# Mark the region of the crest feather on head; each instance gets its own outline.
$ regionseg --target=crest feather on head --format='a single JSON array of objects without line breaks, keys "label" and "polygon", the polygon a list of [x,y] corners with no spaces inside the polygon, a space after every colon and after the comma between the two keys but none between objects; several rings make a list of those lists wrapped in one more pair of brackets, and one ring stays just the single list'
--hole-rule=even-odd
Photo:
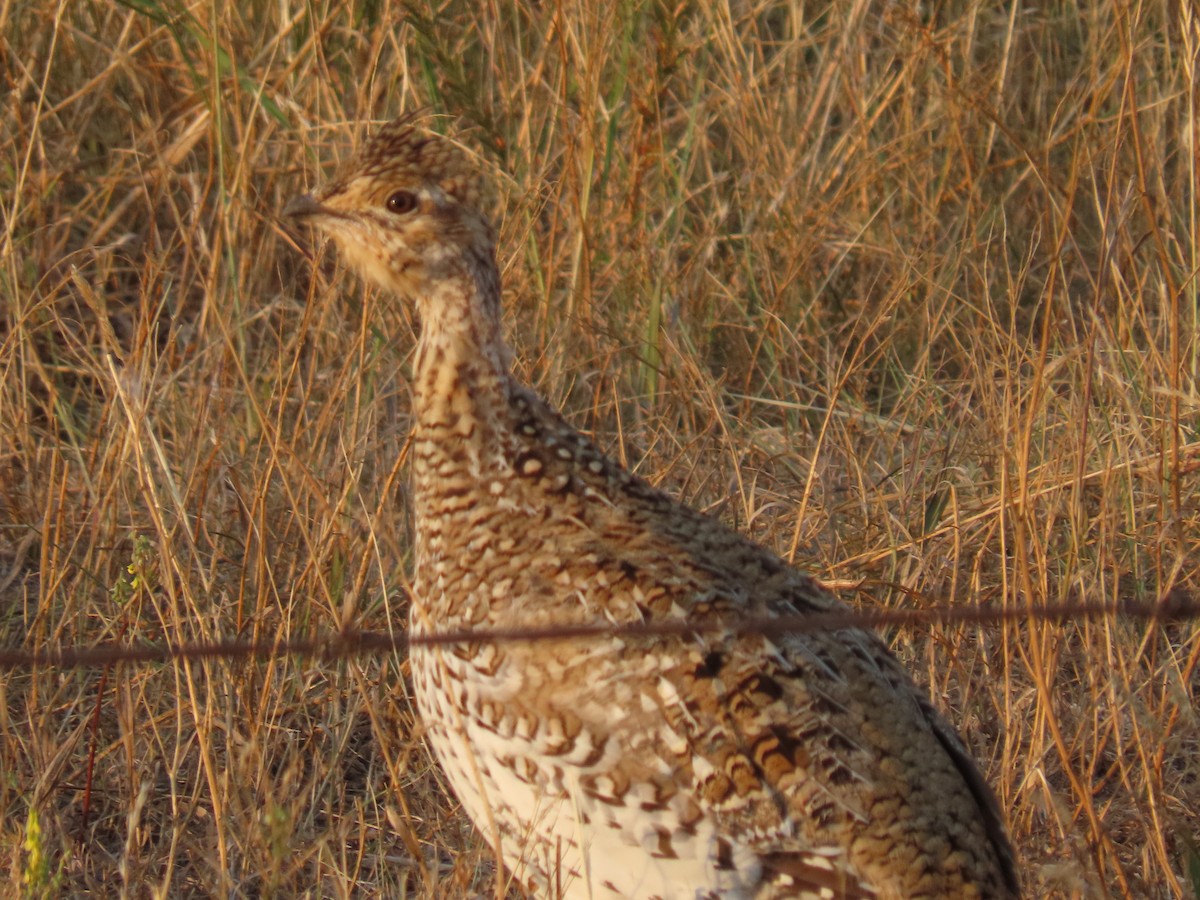
[{"label": "crest feather on head", "polygon": [[476,167],[464,149],[448,138],[432,134],[417,126],[421,111],[405,114],[390,122],[369,138],[360,151],[344,164],[334,181],[340,182],[359,177],[433,181],[448,195],[464,205],[483,212],[484,201],[482,182]]}]

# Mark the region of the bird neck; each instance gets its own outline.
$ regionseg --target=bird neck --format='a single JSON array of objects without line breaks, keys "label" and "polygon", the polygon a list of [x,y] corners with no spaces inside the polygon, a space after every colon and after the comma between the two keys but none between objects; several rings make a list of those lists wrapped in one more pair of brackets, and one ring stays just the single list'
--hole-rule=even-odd
[{"label": "bird neck", "polygon": [[503,340],[500,316],[499,281],[494,262],[485,259],[486,264],[464,267],[461,271],[440,279],[419,302],[422,325],[417,351],[414,383],[417,440],[444,444],[443,451],[466,450],[468,456],[478,458],[478,449],[496,444],[506,426],[507,400],[512,391],[511,352]]}]

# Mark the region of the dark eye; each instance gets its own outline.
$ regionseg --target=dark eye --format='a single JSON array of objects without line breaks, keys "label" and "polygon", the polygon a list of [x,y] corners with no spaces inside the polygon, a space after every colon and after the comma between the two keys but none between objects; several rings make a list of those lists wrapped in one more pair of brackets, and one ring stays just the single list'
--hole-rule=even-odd
[{"label": "dark eye", "polygon": [[386,202],[386,207],[390,213],[401,215],[414,211],[418,205],[417,197],[412,193],[408,191],[401,190],[393,193],[389,196]]}]

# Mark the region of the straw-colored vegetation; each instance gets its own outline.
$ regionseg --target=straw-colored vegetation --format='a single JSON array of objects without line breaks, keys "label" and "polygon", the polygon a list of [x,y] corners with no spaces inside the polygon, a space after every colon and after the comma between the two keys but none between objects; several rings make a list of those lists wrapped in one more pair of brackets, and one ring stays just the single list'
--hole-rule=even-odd
[{"label": "straw-colored vegetation", "polygon": [[[1183,2],[1123,4],[599,2],[527,3],[88,3],[0,4],[3,78],[0,118],[0,643],[28,648],[228,637],[270,640],[347,626],[403,632],[410,545],[404,486],[412,312],[352,282],[334,260],[280,225],[278,210],[382,120],[417,106],[448,115],[496,180],[508,317],[521,373],[640,473],[789,555],[865,608],[1183,600],[1200,593],[1200,417],[1197,264],[1200,21]],[[254,896],[464,896],[506,889],[428,758],[406,696],[403,655],[373,654],[349,660],[291,657],[0,673],[0,843],[6,895]],[[1111,619],[903,630],[890,635],[897,651],[961,730],[1006,807],[1031,896],[1193,896],[1200,886],[1200,625]]]}]

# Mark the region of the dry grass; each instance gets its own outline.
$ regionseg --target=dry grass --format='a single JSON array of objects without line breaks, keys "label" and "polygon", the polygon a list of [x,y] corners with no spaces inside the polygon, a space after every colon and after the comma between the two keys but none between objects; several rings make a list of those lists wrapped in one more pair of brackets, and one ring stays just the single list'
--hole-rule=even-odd
[{"label": "dry grass", "polygon": [[[378,121],[420,105],[455,117],[499,177],[509,322],[526,376],[643,475],[740,526],[868,605],[994,604],[1196,596],[1200,551],[1200,435],[1197,180],[1200,21],[1176,2],[1069,4],[901,3],[516,3],[210,4],[126,0],[123,6],[62,0],[57,4],[0,4],[5,89],[0,102],[0,585],[0,643],[28,647],[239,636],[268,639],[339,626],[403,630],[409,539],[404,493],[411,313],[363,289],[279,225],[278,210]],[[8,893],[197,896],[460,896],[496,889],[493,865],[431,766],[406,696],[401,657],[334,662],[299,658],[3,673],[0,684],[0,848]],[[1031,896],[1189,896],[1200,886],[1200,629],[1194,621],[1161,628],[1118,619],[1096,623],[950,627],[894,634],[897,650],[962,730],[1007,808]]]}]

